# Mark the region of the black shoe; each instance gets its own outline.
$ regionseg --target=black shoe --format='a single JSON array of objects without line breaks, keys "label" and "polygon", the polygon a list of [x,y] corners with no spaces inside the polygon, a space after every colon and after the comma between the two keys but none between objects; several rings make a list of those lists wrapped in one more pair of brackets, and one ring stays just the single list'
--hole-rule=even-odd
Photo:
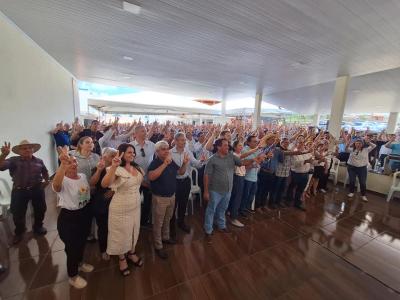
[{"label": "black shoe", "polygon": [[166,259],[168,258],[168,254],[165,249],[155,249],[156,254],[162,259]]},{"label": "black shoe", "polygon": [[226,227],[227,228],[219,229],[218,228],[218,232],[225,233],[231,233],[231,231]]},{"label": "black shoe", "polygon": [[41,228],[37,228],[33,230],[34,234],[39,235],[43,235],[47,234],[47,229],[44,227],[39,227]]},{"label": "black shoe", "polygon": [[172,238],[171,238],[167,240],[162,240],[163,244],[168,244],[173,245],[177,243],[176,239]]},{"label": "black shoe", "polygon": [[298,205],[294,206],[295,208],[303,211],[306,211],[306,208],[301,205],[296,206]]},{"label": "black shoe", "polygon": [[187,225],[184,223],[180,224],[177,226],[183,231],[188,234],[191,232],[191,227]]},{"label": "black shoe", "polygon": [[12,244],[15,245],[19,243],[23,239],[23,235],[22,234],[20,235],[15,235],[13,238]]},{"label": "black shoe", "polygon": [[239,215],[244,218],[247,219],[249,218],[247,214],[244,212],[239,212]]}]

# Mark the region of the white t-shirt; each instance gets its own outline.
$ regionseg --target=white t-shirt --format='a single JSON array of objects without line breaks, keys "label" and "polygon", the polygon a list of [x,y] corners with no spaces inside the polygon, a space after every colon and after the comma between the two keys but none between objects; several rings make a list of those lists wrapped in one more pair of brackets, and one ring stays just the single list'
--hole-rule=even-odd
[{"label": "white t-shirt", "polygon": [[90,197],[90,187],[85,174],[81,173],[78,173],[79,179],[72,179],[65,176],[62,183],[62,187],[60,192],[56,192],[59,197],[59,201],[58,206],[59,206],[68,210],[76,210],[80,209],[84,207],[89,203]]}]

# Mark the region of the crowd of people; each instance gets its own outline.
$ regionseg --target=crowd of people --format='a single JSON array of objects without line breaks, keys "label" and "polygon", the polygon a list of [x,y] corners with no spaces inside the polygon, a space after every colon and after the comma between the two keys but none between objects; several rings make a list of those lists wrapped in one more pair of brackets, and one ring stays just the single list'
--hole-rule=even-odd
[{"label": "crowd of people", "polygon": [[[137,120],[131,124],[120,124],[118,120],[107,124],[94,119],[86,129],[76,119],[71,125],[60,122],[52,132],[58,150],[59,166],[52,180],[42,160],[32,154],[40,150],[40,145],[26,140],[11,148],[10,143],[3,143],[0,156],[0,171],[9,170],[13,183],[11,207],[15,229],[14,243],[19,243],[26,229],[25,218],[28,202],[32,201],[34,212],[33,233],[40,235],[47,234],[42,222],[46,211],[44,188],[50,183],[57,196],[60,209],[57,226],[60,238],[64,242],[67,259],[67,269],[70,285],[81,289],[87,284],[84,278],[79,276],[79,272],[92,272],[93,266],[83,262],[83,254],[87,240],[93,230],[93,219],[97,225],[97,234],[99,249],[104,260],[109,260],[111,255],[118,257],[121,276],[130,275],[130,263],[140,268],[144,262],[135,250],[141,227],[152,228],[155,253],[162,259],[168,259],[165,244],[175,245],[178,232],[188,234],[192,230],[186,219],[186,212],[193,182],[193,169],[197,169],[198,181],[206,205],[204,217],[205,238],[211,245],[213,230],[230,233],[227,219],[232,226],[244,227],[252,214],[262,214],[278,209],[293,207],[301,211],[306,211],[305,200],[319,193],[326,193],[329,174],[335,159],[347,162],[349,181],[349,198],[355,197],[356,177],[359,181],[362,201],[367,201],[366,190],[367,168],[383,155],[400,154],[400,144],[394,135],[351,132],[342,131],[340,138],[335,138],[328,132],[317,128],[291,125],[263,124],[254,130],[251,123],[238,120],[233,120],[223,125],[209,124],[198,125],[146,123]],[[7,159],[11,151],[17,155]],[[399,167],[394,160],[393,168]]]}]

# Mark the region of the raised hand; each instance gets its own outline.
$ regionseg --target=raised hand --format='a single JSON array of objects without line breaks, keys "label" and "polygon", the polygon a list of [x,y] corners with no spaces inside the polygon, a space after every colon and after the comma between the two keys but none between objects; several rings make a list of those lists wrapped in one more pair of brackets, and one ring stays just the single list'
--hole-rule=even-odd
[{"label": "raised hand", "polygon": [[59,155],[59,159],[62,165],[65,166],[69,165],[70,163],[70,157],[68,153],[68,147],[66,146],[62,147],[57,147],[57,151]]},{"label": "raised hand", "polygon": [[4,144],[1,148],[1,155],[5,157],[8,156],[11,150],[11,147],[10,142],[6,143],[8,142],[4,142]]},{"label": "raised hand", "polygon": [[203,151],[200,156],[200,159],[198,159],[202,162],[206,161],[207,159],[207,157],[205,153]]},{"label": "raised hand", "polygon": [[112,161],[112,165],[113,167],[117,167],[120,166],[124,153],[123,151],[120,155],[118,150],[117,153],[115,156]]}]

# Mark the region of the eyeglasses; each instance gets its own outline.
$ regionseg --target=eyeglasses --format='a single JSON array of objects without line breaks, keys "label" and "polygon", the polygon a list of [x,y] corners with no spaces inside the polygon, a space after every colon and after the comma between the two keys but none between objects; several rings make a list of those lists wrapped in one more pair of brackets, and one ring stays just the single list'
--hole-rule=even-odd
[{"label": "eyeglasses", "polygon": [[145,152],[143,148],[140,149],[141,155],[143,157],[145,157]]}]

